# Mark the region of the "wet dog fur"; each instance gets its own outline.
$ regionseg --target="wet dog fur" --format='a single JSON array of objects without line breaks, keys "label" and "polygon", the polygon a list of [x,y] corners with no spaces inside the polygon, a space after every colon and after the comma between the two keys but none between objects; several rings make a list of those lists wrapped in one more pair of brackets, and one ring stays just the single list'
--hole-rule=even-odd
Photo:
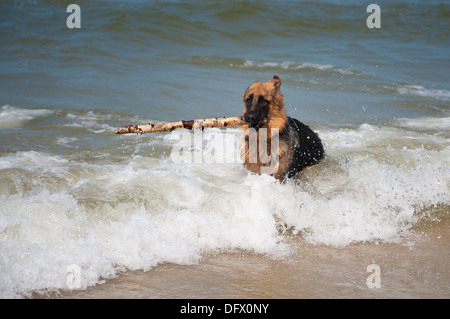
[{"label": "wet dog fur", "polygon": [[[319,136],[306,125],[295,119],[287,116],[284,103],[284,98],[280,92],[281,82],[280,76],[274,75],[272,80],[265,83],[259,81],[255,82],[246,89],[243,95],[244,109],[242,114],[246,124],[241,126],[244,132],[240,140],[240,152],[246,168],[255,173],[261,174],[263,168],[267,166],[267,162],[261,161],[261,148],[249,147],[249,141],[255,138],[258,144],[267,145],[267,152],[270,156],[270,146],[273,139],[278,137],[278,164],[276,169],[269,174],[282,181],[288,178],[296,177],[303,168],[316,164],[324,157],[324,149]],[[262,135],[262,128],[266,129]]]}]

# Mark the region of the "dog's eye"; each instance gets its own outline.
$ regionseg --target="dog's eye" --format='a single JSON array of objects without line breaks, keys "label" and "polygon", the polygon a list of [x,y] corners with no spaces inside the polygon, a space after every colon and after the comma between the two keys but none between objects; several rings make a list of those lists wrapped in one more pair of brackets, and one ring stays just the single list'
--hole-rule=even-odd
[{"label": "dog's eye", "polygon": [[252,97],[250,96],[248,97],[247,97],[245,101],[247,102],[245,103],[251,103],[252,101]]},{"label": "dog's eye", "polygon": [[261,97],[259,100],[259,103],[264,105],[268,104],[268,101],[265,99]]}]

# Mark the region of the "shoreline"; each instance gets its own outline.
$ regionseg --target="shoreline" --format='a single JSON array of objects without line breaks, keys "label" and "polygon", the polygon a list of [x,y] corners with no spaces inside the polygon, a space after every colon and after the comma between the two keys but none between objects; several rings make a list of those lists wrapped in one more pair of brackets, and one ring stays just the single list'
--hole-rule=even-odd
[{"label": "shoreline", "polygon": [[[342,248],[308,244],[299,239],[294,239],[295,251],[283,260],[275,260],[268,257],[244,251],[238,252],[226,252],[205,256],[199,264],[183,265],[169,263],[161,264],[146,272],[141,270],[129,271],[85,290],[63,291],[46,295],[36,294],[32,298],[79,299],[202,299],[286,299],[383,298],[432,298],[445,299],[450,297],[450,271],[448,266],[450,237],[450,223],[445,220],[432,227],[425,226],[416,231],[423,234],[410,246],[407,242],[397,243],[357,243]],[[366,270],[369,264],[380,265],[381,288],[369,288],[367,283],[368,277],[372,274]]]}]

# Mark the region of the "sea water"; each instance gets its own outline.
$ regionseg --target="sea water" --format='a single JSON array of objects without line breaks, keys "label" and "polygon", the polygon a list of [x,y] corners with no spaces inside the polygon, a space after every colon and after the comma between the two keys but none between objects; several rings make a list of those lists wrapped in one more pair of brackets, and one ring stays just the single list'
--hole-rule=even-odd
[{"label": "sea water", "polygon": [[[81,29],[68,29],[65,1],[1,1],[0,38],[0,228],[0,297],[9,298],[85,292],[88,296],[181,297],[364,297],[367,265],[374,263],[382,264],[383,283],[392,297],[449,296],[450,123],[449,4],[445,1],[380,1],[382,28],[368,29],[366,6],[357,1],[263,1],[80,1]],[[327,156],[321,163],[302,172],[300,178],[282,183],[267,175],[255,175],[244,169],[237,155],[240,128],[209,128],[200,133],[201,145],[186,143],[181,159],[172,153],[189,131],[119,136],[113,132],[121,125],[240,115],[243,107],[242,93],[254,80],[268,81],[275,74],[280,75],[287,113],[312,127],[322,139]],[[196,153],[220,160],[199,162],[191,160]],[[137,279],[148,284],[131,294]],[[355,284],[357,268],[362,281]]]}]

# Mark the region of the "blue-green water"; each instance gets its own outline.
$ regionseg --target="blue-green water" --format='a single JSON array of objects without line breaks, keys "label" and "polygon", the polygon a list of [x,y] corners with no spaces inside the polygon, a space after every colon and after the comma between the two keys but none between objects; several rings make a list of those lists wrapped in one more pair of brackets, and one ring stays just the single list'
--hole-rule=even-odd
[{"label": "blue-green water", "polygon": [[[433,215],[433,206],[444,204],[444,220],[448,220],[450,129],[450,6],[448,1],[375,1],[381,7],[381,29],[369,29],[366,24],[368,2],[352,1],[77,1],[81,9],[81,29],[67,28],[67,1],[0,1],[0,18],[0,239],[1,295],[23,296],[37,290],[66,289],[66,267],[78,263],[83,269],[82,289],[126,269],[149,269],[163,262],[197,263],[205,252],[241,249],[274,256],[289,254],[284,229],[290,229],[307,243],[344,247],[354,242],[397,241],[425,216]],[[267,177],[250,175],[241,166],[173,164],[169,155],[178,133],[118,137],[112,133],[119,125],[241,115],[243,91],[255,80],[269,81],[275,73],[281,77],[287,112],[317,130],[326,147],[327,159],[300,181],[281,185]],[[204,131],[208,152],[239,135],[239,129]],[[19,273],[28,273],[26,280],[19,280]]]}]

